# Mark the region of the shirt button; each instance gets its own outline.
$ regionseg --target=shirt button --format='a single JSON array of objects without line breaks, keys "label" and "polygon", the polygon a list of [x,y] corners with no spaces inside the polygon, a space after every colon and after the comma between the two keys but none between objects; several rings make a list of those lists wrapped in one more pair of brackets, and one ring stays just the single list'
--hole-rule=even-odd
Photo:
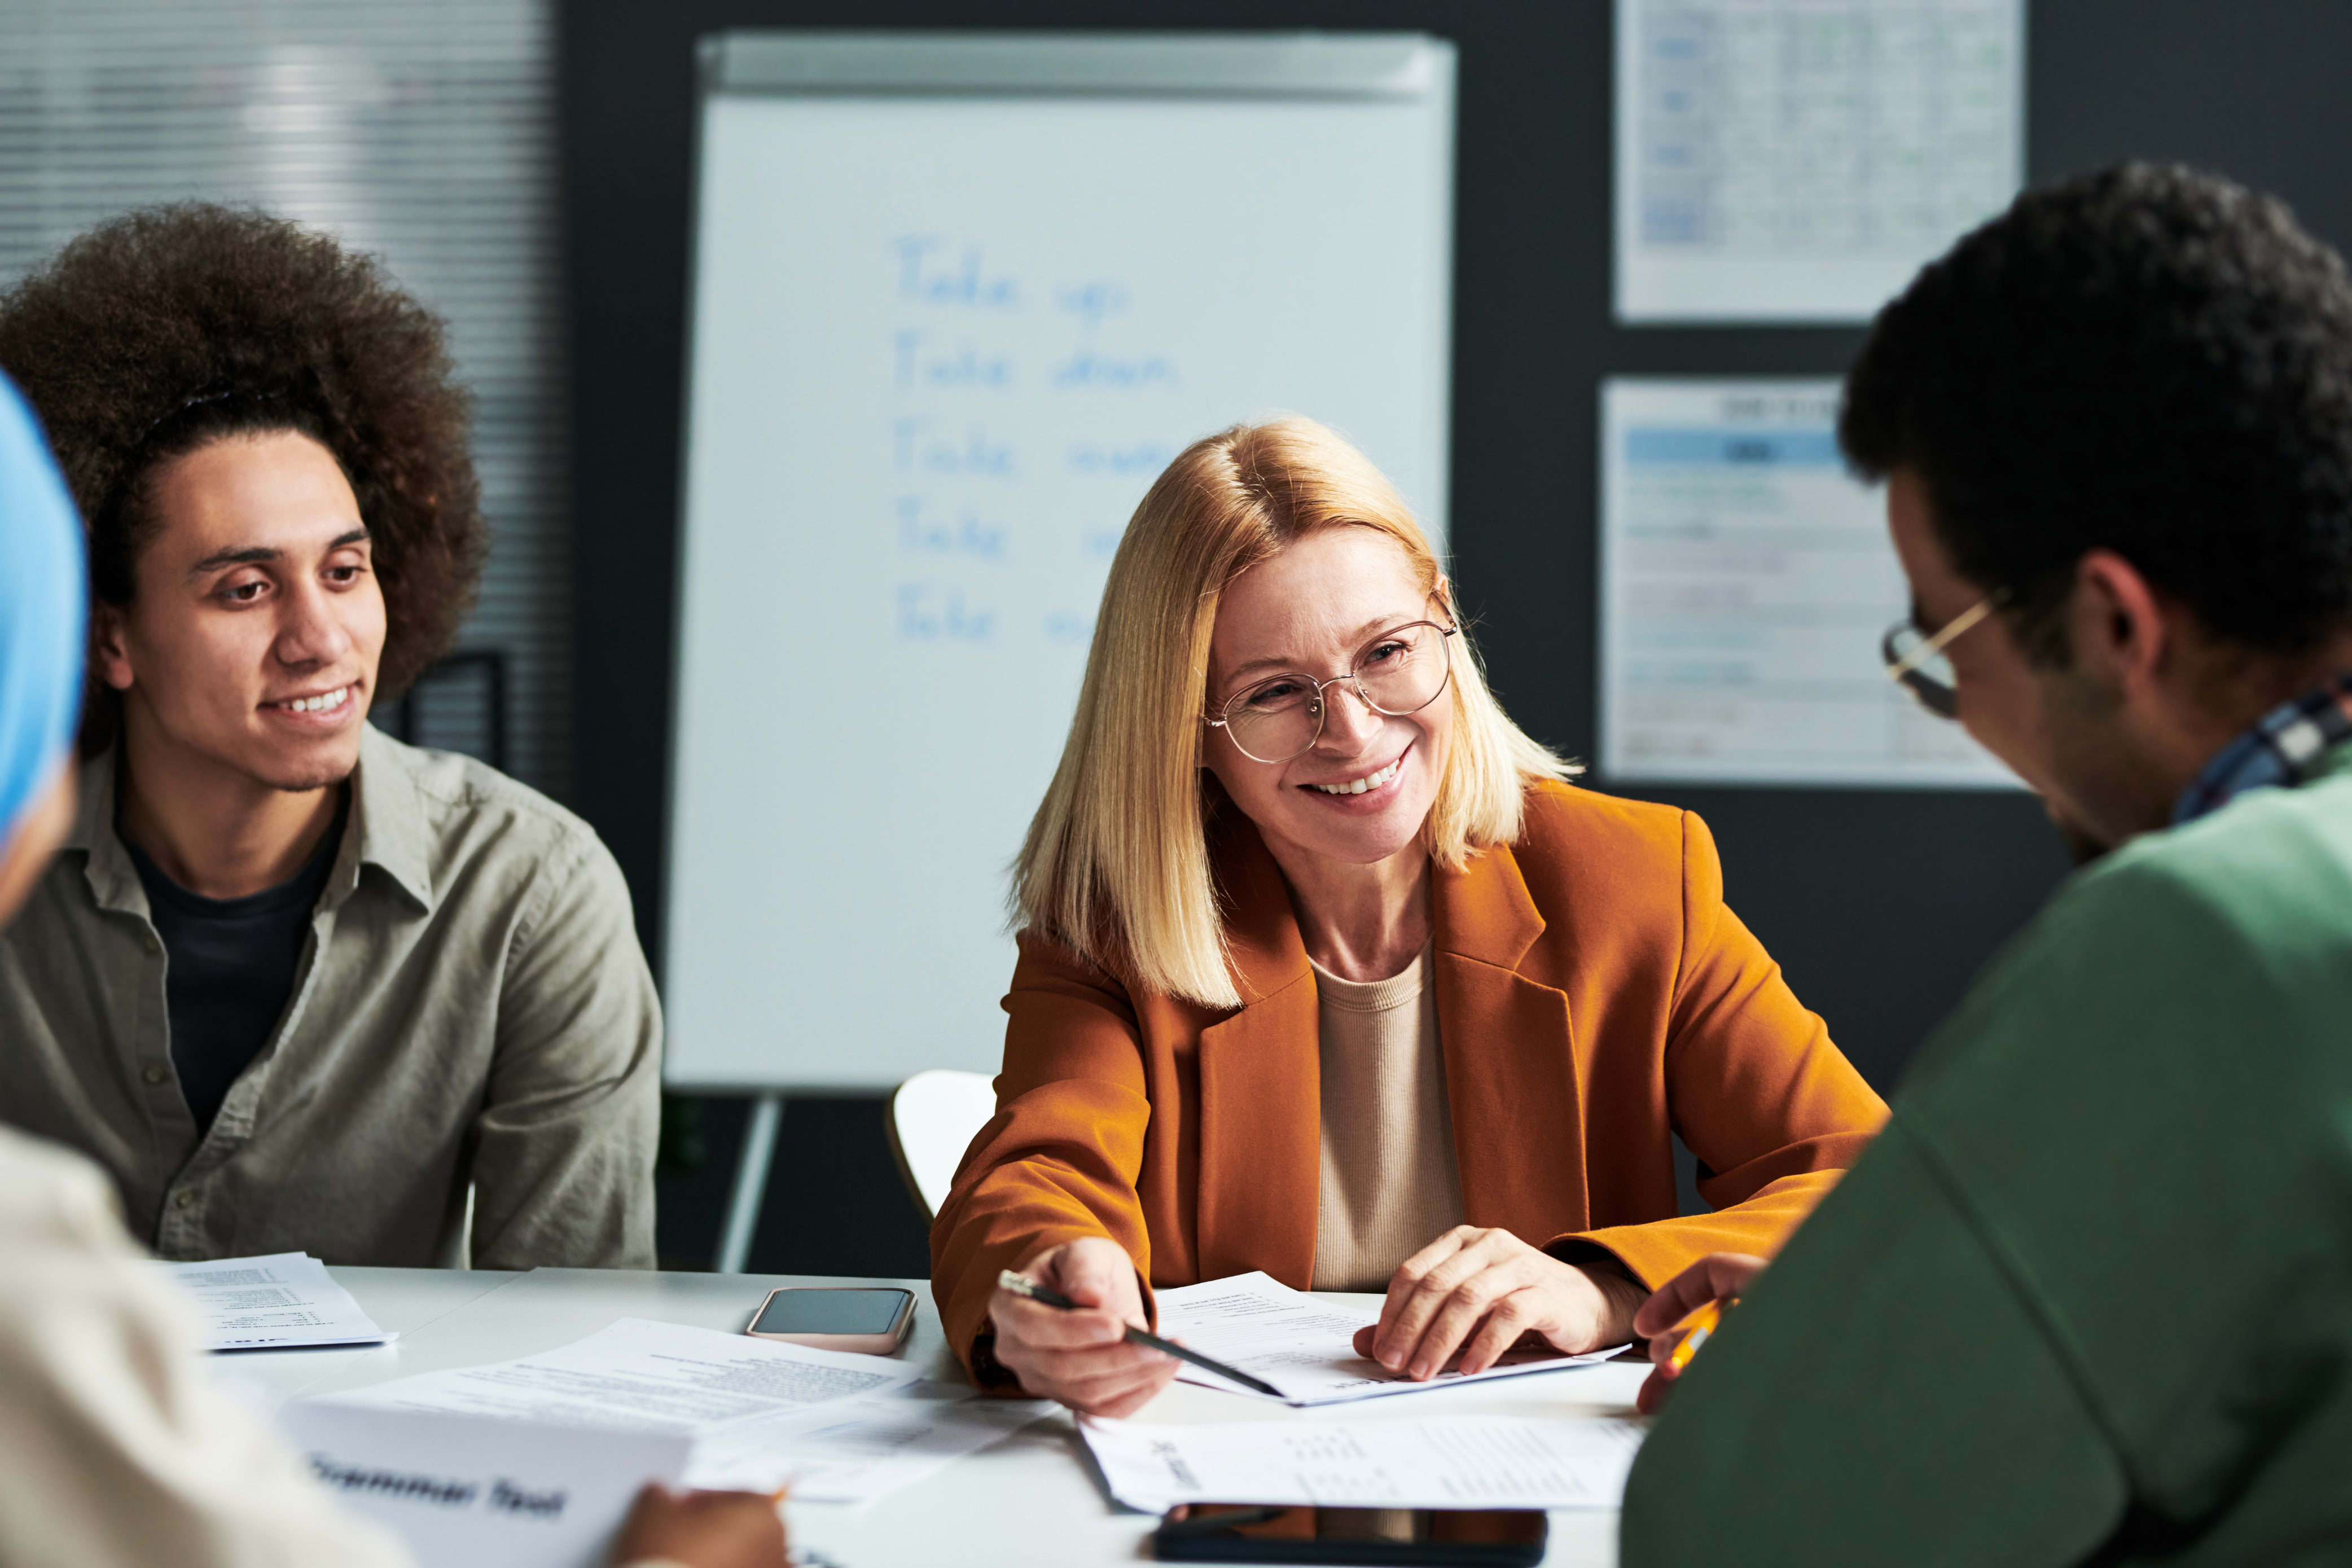
[{"label": "shirt button", "polygon": [[160,939],[152,929],[143,935],[142,942],[145,951],[152,955],[158,953],[161,947]]},{"label": "shirt button", "polygon": [[174,1206],[182,1210],[191,1207],[196,1200],[196,1194],[192,1190],[182,1190],[174,1198]]},{"label": "shirt button", "polygon": [[151,1085],[160,1085],[166,1082],[170,1075],[165,1069],[159,1066],[151,1066],[143,1070],[142,1076],[145,1082]]}]

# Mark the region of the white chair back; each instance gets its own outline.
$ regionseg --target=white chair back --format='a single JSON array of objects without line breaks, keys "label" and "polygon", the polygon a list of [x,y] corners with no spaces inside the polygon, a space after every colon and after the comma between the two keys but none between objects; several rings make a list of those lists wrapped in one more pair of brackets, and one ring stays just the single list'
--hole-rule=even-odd
[{"label": "white chair back", "polygon": [[929,1070],[902,1082],[892,1097],[888,1123],[891,1145],[905,1180],[927,1220],[933,1218],[949,1192],[958,1166],[971,1140],[997,1110],[992,1078],[984,1074],[951,1070]]}]

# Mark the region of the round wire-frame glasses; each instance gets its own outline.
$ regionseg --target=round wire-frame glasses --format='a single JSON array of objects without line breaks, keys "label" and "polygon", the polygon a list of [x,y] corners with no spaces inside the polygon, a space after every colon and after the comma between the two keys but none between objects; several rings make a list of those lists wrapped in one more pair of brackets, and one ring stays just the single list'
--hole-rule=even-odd
[{"label": "round wire-frame glasses", "polygon": [[1370,711],[1387,716],[1408,716],[1434,702],[1450,683],[1450,647],[1458,628],[1424,620],[1395,625],[1372,638],[1359,651],[1347,673],[1323,681],[1301,673],[1285,673],[1255,683],[1229,698],[1216,716],[1204,720],[1210,728],[1223,728],[1243,756],[1266,764],[1286,761],[1310,749],[1319,738],[1329,706],[1325,689],[1340,684],[1350,687]]},{"label": "round wire-frame glasses", "polygon": [[1945,650],[1959,637],[2009,601],[2009,593],[1998,590],[1959,613],[1931,634],[1919,627],[1914,618],[1897,622],[1882,638],[1881,652],[1886,675],[1914,697],[1928,712],[1946,720],[1958,717],[1958,683],[1956,671]]}]

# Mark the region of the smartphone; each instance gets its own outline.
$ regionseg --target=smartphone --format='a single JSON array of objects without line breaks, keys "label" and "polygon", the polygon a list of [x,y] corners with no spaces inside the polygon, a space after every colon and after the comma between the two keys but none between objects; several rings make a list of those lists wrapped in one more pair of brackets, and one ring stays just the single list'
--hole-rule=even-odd
[{"label": "smartphone", "polygon": [[902,1344],[911,1324],[915,1304],[914,1293],[902,1288],[831,1287],[785,1287],[772,1291],[745,1332],[751,1336],[799,1343],[817,1348],[875,1354],[891,1354]]},{"label": "smartphone", "polygon": [[1157,1559],[1166,1561],[1235,1563],[1457,1565],[1462,1568],[1529,1568],[1542,1561],[1546,1548],[1549,1519],[1542,1510],[1442,1510],[1342,1508],[1202,1502],[1179,1506],[1167,1514],[1152,1537]]}]

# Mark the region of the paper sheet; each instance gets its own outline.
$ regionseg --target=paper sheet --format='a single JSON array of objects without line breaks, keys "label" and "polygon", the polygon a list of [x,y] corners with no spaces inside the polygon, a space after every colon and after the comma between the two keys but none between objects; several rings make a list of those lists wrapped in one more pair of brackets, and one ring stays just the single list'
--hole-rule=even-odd
[{"label": "paper sheet", "polygon": [[588,1338],[542,1354],[499,1364],[426,1374],[329,1396],[332,1403],[534,1421],[549,1425],[703,1434],[735,1421],[782,1416],[827,1401],[888,1392],[917,1381],[919,1370],[892,1359],[828,1351],[672,1323],[624,1318]]},{"label": "paper sheet", "polygon": [[442,1414],[349,1406],[316,1400],[291,1403],[278,1413],[278,1420],[316,1476],[341,1505],[388,1526],[404,1540],[417,1562],[436,1568],[604,1568],[612,1539],[640,1488],[648,1481],[677,1482],[685,1468],[689,1440],[677,1435],[514,1426]]},{"label": "paper sheet", "polygon": [[1187,1500],[1402,1507],[1614,1508],[1620,1504],[1627,1474],[1644,1432],[1640,1422],[1618,1417],[1550,1418],[1465,1416],[1419,1420],[1271,1421],[1172,1427],[1087,1418],[1079,1427],[1116,1499],[1132,1507],[1155,1513]]},{"label": "paper sheet", "polygon": [[[1586,1365],[1612,1358],[1622,1345],[1568,1357],[1546,1349],[1509,1352],[1494,1368],[1468,1376],[1448,1370],[1423,1383],[1389,1374],[1376,1363],[1354,1353],[1355,1330],[1378,1321],[1377,1309],[1338,1304],[1292,1290],[1260,1271],[1159,1291],[1160,1333],[1281,1387],[1286,1403],[1305,1407]],[[1259,1398],[1267,1397],[1187,1364],[1178,1373],[1179,1379]]]},{"label": "paper sheet", "polygon": [[713,1489],[771,1490],[789,1483],[794,1501],[864,1502],[921,1480],[957,1459],[992,1446],[1055,1408],[1052,1402],[981,1398],[968,1386],[923,1381],[877,1395],[853,1397],[793,1416],[736,1424],[705,1437],[696,1447],[688,1477],[690,1485]]},{"label": "paper sheet", "polygon": [[1834,435],[1841,385],[1832,379],[1611,378],[1602,391],[1601,767],[1611,779],[1727,784],[2017,788],[2016,779],[1958,726],[1929,715],[1885,675],[1880,637],[1910,609],[1910,591],[1888,535],[1883,495],[1848,475]]},{"label": "paper sheet", "polygon": [[2024,166],[2025,0],[1616,0],[1615,305],[1621,321],[1864,321],[1923,265],[1973,225],[2000,210],[2021,184]]},{"label": "paper sheet", "polygon": [[301,1252],[257,1257],[157,1264],[191,1299],[206,1329],[206,1349],[219,1351],[383,1343],[394,1337],[377,1327],[345,1289],[334,1281],[320,1260]]},{"label": "paper sheet", "polygon": [[352,1408],[436,1413],[565,1427],[677,1433],[694,1439],[688,1479],[698,1487],[770,1490],[789,1482],[801,1501],[864,1502],[918,1481],[961,1457],[989,1446],[1054,1407],[1047,1402],[981,1399],[968,1387],[923,1380],[918,1368],[892,1359],[822,1350],[680,1325],[629,1318],[562,1349],[506,1363],[423,1375],[319,1400]]}]

